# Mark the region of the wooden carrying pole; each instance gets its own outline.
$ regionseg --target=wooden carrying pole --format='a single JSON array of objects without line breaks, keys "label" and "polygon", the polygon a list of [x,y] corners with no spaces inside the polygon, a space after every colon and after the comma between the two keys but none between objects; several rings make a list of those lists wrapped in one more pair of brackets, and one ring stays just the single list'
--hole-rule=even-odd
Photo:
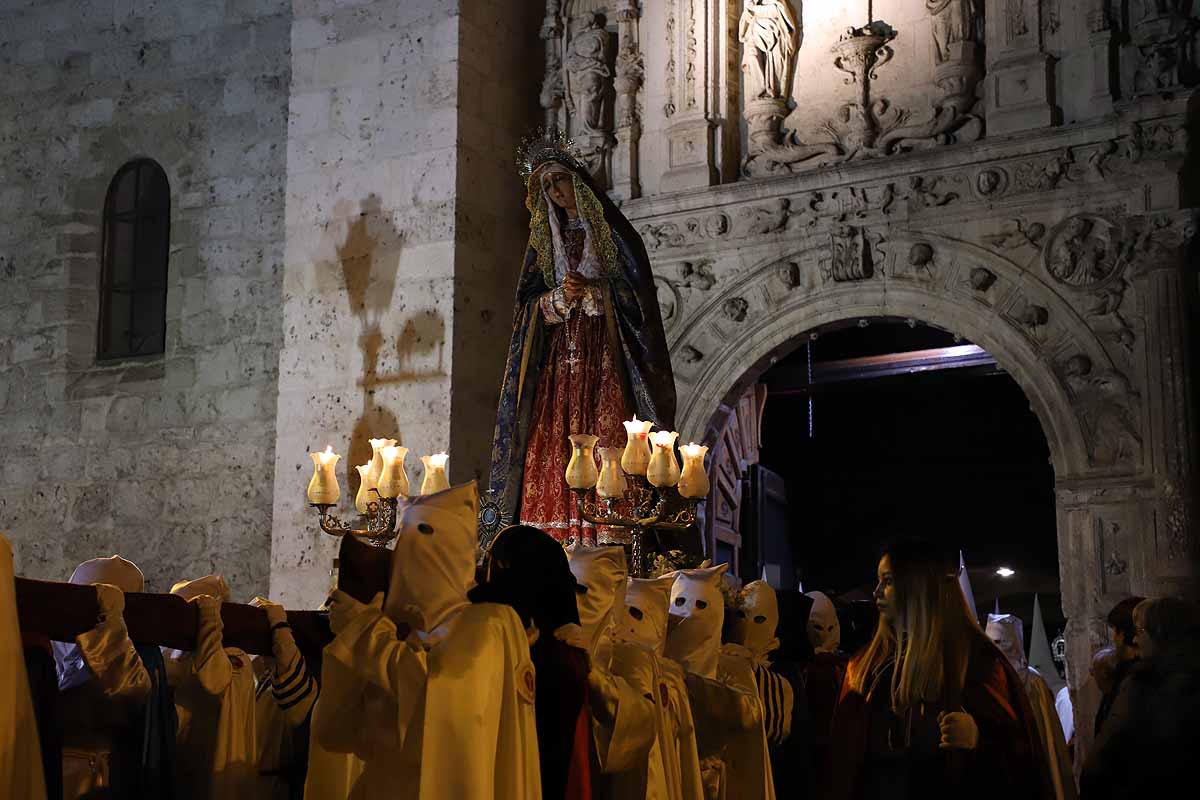
[{"label": "wooden carrying pole", "polygon": [[[19,578],[15,579],[20,628],[23,632],[41,634],[53,640],[69,642],[96,625],[100,613],[96,592],[93,586]],[[139,645],[150,644],[182,650],[194,650],[198,618],[197,607],[175,594],[125,593],[124,617],[131,640]],[[387,589],[392,553],[388,549],[371,547],[347,535],[341,542],[338,587],[363,603],[369,603],[376,593]],[[223,603],[221,613],[224,626],[223,639],[225,646],[239,648],[250,654],[271,655],[271,636],[265,610],[245,604]],[[326,611],[289,611],[287,616],[299,648],[310,661],[332,640]]]}]

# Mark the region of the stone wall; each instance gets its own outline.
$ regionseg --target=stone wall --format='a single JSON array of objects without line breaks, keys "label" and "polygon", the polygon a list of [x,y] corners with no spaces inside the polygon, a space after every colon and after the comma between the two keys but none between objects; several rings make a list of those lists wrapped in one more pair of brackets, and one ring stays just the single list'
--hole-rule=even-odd
[{"label": "stone wall", "polygon": [[[277,354],[281,332],[280,291],[292,2],[288,0],[232,0],[223,3],[138,1],[121,2],[8,0],[0,11],[0,164],[0,402],[0,527],[14,540],[17,573],[64,580],[80,560],[116,552],[143,564],[150,589],[166,590],[174,580],[224,572],[239,599],[267,588],[275,429]],[[166,352],[162,355],[99,365],[95,360],[101,214],[109,181],[122,164],[140,155],[157,160],[170,181],[172,203]]]},{"label": "stone wall", "polygon": [[488,463],[500,374],[509,333],[512,299],[527,223],[520,186],[511,169],[518,139],[535,120],[536,101],[519,77],[539,60],[514,43],[536,42],[537,9],[530,4],[383,0],[376,2],[311,3],[297,9],[293,32],[283,309],[284,339],[280,363],[271,591],[285,603],[312,604],[323,599],[337,540],[320,532],[303,493],[312,469],[307,452],[330,444],[344,457],[337,467],[346,510],[358,483],[353,467],[370,459],[369,436],[391,437],[410,450],[406,465],[415,490],[422,476],[420,455],[449,450],[451,480],[458,482],[482,475]]}]

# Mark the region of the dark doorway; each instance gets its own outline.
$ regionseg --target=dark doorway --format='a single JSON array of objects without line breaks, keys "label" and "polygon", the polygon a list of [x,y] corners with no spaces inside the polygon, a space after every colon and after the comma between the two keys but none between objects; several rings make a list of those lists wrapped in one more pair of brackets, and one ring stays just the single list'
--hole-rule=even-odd
[{"label": "dark doorway", "polygon": [[[768,390],[762,429],[761,464],[784,479],[788,504],[788,543],[804,591],[820,590],[845,601],[870,600],[879,550],[890,539],[904,532],[946,542],[962,549],[980,620],[998,603],[1001,611],[1022,616],[1029,639],[1034,595],[1039,594],[1047,632],[1052,639],[1062,627],[1052,466],[1046,439],[1022,389],[985,351],[938,328],[900,320],[873,319],[821,330],[762,376]],[[1014,570],[1010,578],[996,575],[1001,566]]]}]

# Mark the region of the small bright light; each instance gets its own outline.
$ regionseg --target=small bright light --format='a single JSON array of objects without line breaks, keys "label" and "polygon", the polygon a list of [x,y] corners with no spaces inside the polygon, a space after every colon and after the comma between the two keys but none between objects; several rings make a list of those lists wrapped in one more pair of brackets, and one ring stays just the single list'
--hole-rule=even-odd
[{"label": "small bright light", "polygon": [[1006,567],[1001,567],[996,570],[997,575],[1004,578],[1008,578],[1014,575],[1015,571],[1010,568]]}]

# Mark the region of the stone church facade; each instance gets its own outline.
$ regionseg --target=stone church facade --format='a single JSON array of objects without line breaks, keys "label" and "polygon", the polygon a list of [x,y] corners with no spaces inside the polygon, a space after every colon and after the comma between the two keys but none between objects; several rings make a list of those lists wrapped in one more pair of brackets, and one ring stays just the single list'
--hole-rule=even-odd
[{"label": "stone church facade", "polygon": [[[0,6],[0,62],[12,78],[0,91],[0,333],[0,524],[14,533],[21,573],[63,578],[78,560],[111,550],[178,570],[149,578],[153,587],[220,569],[242,595],[267,586],[286,603],[321,599],[335,542],[318,531],[303,498],[309,450],[329,445],[361,464],[367,435],[395,435],[416,454],[448,448],[455,480],[483,474],[527,218],[511,158],[519,139],[538,121],[565,127],[643,236],[653,261],[677,381],[681,438],[718,441],[749,387],[768,366],[824,323],[887,317],[938,325],[986,348],[1025,391],[1048,439],[1055,475],[1060,566],[1073,687],[1104,633],[1103,614],[1119,596],[1187,590],[1196,538],[1194,327],[1197,299],[1194,124],[1199,22],[1190,4],[1163,0],[616,0],[476,1],[236,0],[37,3],[13,0]],[[157,160],[172,186],[166,353],[115,364],[94,359],[100,214],[111,175],[137,155]],[[980,512],[996,499],[980,486]]]}]

